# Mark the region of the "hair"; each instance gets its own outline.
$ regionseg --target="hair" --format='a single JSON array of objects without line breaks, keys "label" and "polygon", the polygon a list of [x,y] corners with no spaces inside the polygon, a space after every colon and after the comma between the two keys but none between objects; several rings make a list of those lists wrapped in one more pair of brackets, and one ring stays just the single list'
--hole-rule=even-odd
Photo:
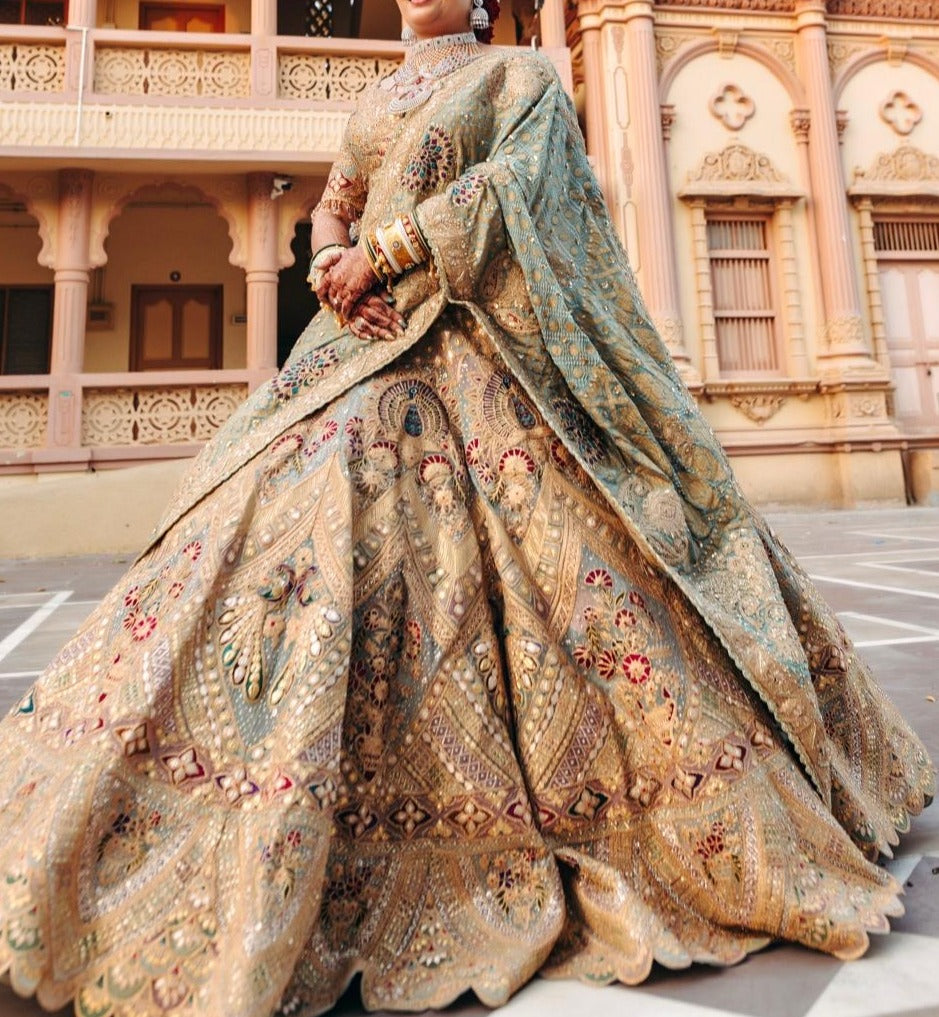
[{"label": "hair", "polygon": [[484,30],[476,30],[476,34],[478,41],[489,44],[492,40],[494,31],[493,26],[500,13],[500,0],[484,0],[483,6],[489,16],[489,27]]}]

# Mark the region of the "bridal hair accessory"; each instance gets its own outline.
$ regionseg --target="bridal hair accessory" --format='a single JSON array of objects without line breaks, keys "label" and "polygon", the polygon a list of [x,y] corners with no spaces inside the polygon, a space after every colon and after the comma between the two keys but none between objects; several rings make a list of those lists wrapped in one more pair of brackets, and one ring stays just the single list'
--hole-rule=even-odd
[{"label": "bridal hair accessory", "polygon": [[474,6],[471,15],[470,23],[473,30],[482,32],[490,27],[490,21],[489,14],[484,5],[485,0],[473,0]]}]

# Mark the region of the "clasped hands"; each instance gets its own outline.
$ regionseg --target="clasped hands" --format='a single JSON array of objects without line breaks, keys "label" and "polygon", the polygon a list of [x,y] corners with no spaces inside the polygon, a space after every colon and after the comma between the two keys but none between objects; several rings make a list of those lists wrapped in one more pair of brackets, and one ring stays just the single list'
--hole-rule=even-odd
[{"label": "clasped hands", "polygon": [[405,318],[391,306],[393,298],[379,283],[365,255],[357,245],[330,253],[323,258],[312,280],[313,288],[322,306],[330,308],[342,323],[348,322],[350,330],[359,339],[395,339],[404,334]]}]

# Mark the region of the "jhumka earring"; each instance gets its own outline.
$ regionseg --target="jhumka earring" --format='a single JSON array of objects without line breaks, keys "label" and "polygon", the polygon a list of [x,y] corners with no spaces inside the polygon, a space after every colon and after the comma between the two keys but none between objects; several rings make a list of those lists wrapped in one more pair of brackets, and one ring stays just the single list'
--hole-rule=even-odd
[{"label": "jhumka earring", "polygon": [[483,31],[489,28],[490,22],[488,13],[484,6],[484,0],[473,0],[474,4],[471,15],[470,22],[471,28],[475,31]]},{"label": "jhumka earring", "polygon": [[401,38],[402,43],[405,47],[410,46],[414,43],[416,36],[414,30],[409,26],[405,26],[402,31]]}]

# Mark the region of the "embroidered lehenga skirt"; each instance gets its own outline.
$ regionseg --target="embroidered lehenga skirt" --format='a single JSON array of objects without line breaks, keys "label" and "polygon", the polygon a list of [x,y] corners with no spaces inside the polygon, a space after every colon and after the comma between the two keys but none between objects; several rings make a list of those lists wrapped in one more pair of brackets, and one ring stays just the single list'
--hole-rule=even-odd
[{"label": "embroidered lehenga skirt", "polygon": [[[309,1017],[330,1007],[358,972],[367,1006],[410,1010],[443,1005],[467,989],[496,1005],[537,972],[635,984],[661,964],[731,963],[778,936],[852,958],[899,908],[895,881],[872,861],[921,808],[933,776],[923,748],[869,678],[831,614],[758,517],[739,503],[716,522],[689,472],[680,488],[655,481],[647,438],[635,427],[636,468],[621,471],[613,498],[606,464],[619,447],[572,396],[550,398],[553,374],[534,387],[512,357],[512,341],[534,343],[543,330],[531,308],[499,314],[513,270],[495,259],[484,287],[492,315],[452,303],[431,313],[417,339],[339,382],[352,341],[322,314],[289,366],[207,451],[153,542],[0,728],[0,964],[18,990],[56,1008],[74,997],[81,1016]],[[664,407],[660,433],[701,470],[709,440],[695,418]]]}]

